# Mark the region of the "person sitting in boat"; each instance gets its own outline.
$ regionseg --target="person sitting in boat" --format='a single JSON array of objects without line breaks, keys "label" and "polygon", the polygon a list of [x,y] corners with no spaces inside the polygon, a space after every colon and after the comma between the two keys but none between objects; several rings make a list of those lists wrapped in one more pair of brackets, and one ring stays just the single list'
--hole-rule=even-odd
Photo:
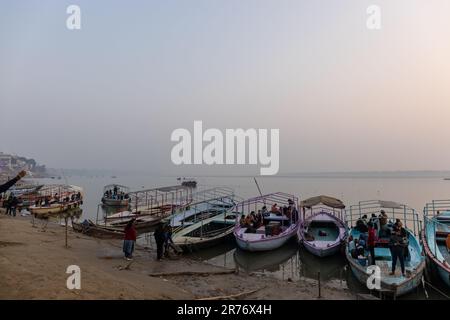
[{"label": "person sitting in boat", "polygon": [[308,241],[314,241],[315,239],[314,235],[308,231],[305,231],[304,234],[305,239]]},{"label": "person sitting in boat", "polygon": [[367,217],[368,216],[364,215],[362,217],[357,220],[356,225],[356,230],[360,231],[359,232],[363,233],[368,231],[367,222]]},{"label": "person sitting in boat", "polygon": [[349,248],[349,252],[352,257],[352,258],[356,259],[358,256],[357,248],[358,246],[358,239],[356,238],[352,239],[354,238],[351,236],[349,238],[349,244],[348,242]]},{"label": "person sitting in boat", "polygon": [[255,214],[254,228],[257,229],[262,225],[263,225],[263,217],[261,209],[260,211],[259,209],[256,215]]},{"label": "person sitting in boat", "polygon": [[255,232],[255,228],[253,228],[253,218],[251,214],[248,214],[245,219],[245,227],[247,228],[247,232],[250,233],[251,233]]},{"label": "person sitting in boat", "polygon": [[294,201],[292,199],[288,199],[288,205],[289,207],[293,207],[294,205]]},{"label": "person sitting in boat", "polygon": [[240,218],[239,225],[240,223],[240,227],[245,228],[243,227],[247,227],[246,222],[246,218],[244,214],[242,214]]},{"label": "person sitting in boat", "polygon": [[367,244],[367,234],[365,233],[361,233],[358,241],[358,245],[363,248],[365,249]]},{"label": "person sitting in boat", "polygon": [[271,213],[275,213],[276,214],[280,213],[280,210],[277,204],[278,203],[274,203],[271,208]]},{"label": "person sitting in boat", "polygon": [[370,218],[369,223],[372,223],[374,229],[378,230],[379,218],[376,216],[377,215],[373,213]]}]

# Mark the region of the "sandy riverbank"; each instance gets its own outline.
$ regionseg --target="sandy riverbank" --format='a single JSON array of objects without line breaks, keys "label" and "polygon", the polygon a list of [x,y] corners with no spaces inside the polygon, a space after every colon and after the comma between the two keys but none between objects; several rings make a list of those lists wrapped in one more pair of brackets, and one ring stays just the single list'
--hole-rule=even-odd
[{"label": "sandy riverbank", "polygon": [[[217,272],[225,269],[182,257],[157,262],[154,258],[156,254],[152,248],[137,247],[135,258],[128,271],[123,269],[129,263],[122,258],[121,240],[100,240],[69,231],[69,248],[64,247],[65,227],[50,222],[45,232],[41,226],[33,227],[30,218],[18,217],[12,218],[0,213],[0,299],[194,299],[232,295],[259,289],[255,292],[241,297],[248,299],[316,299],[318,291],[315,281],[304,280],[296,282],[281,281],[265,275],[244,273],[201,276],[200,275],[151,277],[150,273],[170,273],[182,271],[203,272]],[[321,289],[323,299],[354,299],[353,295],[345,288],[323,285]],[[67,275],[66,268],[70,265],[78,265],[81,269],[81,290],[69,290],[66,286]]]}]

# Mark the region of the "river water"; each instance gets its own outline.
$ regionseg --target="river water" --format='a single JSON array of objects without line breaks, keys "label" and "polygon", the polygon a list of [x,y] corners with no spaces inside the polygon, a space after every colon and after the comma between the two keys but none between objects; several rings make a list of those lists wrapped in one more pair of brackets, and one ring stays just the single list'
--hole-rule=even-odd
[{"label": "river water", "polygon": [[[354,204],[361,200],[371,200],[375,199],[390,200],[409,205],[421,214],[424,204],[434,199],[450,199],[450,181],[443,180],[442,177],[387,177],[383,178],[369,177],[259,177],[258,181],[263,193],[268,193],[280,191],[297,195],[302,199],[322,194],[333,196],[341,199],[348,205]],[[269,274],[284,281],[296,281],[307,278],[317,281],[319,271],[322,283],[349,289],[355,293],[367,293],[367,289],[354,278],[348,268],[344,257],[340,255],[320,259],[308,253],[293,240],[277,250],[268,252],[250,253],[237,249],[233,240],[216,247],[189,254],[190,258],[204,261],[211,264],[231,268],[238,268],[243,272],[259,272]],[[145,189],[179,184],[175,177],[152,176],[135,174],[116,177],[93,175],[64,177],[60,180],[50,179],[38,179],[42,183],[66,183],[81,186],[85,190],[83,209],[83,217],[95,220],[98,212],[99,217],[104,216],[103,208],[99,205],[104,185],[115,183],[129,186],[133,190]],[[196,179],[200,189],[221,186],[233,188],[238,196],[245,198],[259,195],[253,177],[201,177]],[[406,299],[425,299],[427,294],[430,299],[440,299],[444,297],[431,287],[427,287],[426,291],[422,288],[401,298]],[[450,290],[440,283],[438,279],[434,279],[433,285],[450,296]],[[146,234],[144,242],[152,247],[152,238]]]}]

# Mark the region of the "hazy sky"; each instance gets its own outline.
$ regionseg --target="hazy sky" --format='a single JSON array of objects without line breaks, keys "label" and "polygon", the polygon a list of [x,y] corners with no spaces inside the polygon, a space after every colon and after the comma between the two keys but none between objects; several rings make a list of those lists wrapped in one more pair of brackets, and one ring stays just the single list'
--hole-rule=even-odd
[{"label": "hazy sky", "polygon": [[[234,167],[175,167],[170,161],[170,133],[177,128],[193,129],[193,120],[202,120],[205,128],[280,128],[280,172],[387,170],[429,170],[450,169],[450,21],[450,0],[416,0],[268,1],[259,0],[59,1],[27,1],[5,0],[0,2],[0,123],[2,134],[0,150],[31,157],[50,167],[79,168],[128,168],[148,171],[227,174],[241,171]],[[71,31],[66,28],[66,7],[74,3],[81,7],[81,31]],[[382,30],[368,30],[366,9],[371,3],[381,6]],[[246,173],[259,172],[258,166],[251,166]]]}]

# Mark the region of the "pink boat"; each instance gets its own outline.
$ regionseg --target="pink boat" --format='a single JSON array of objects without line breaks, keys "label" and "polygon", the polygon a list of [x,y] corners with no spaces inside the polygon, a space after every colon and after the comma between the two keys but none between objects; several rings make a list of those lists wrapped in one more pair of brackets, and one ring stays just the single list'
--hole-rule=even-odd
[{"label": "pink boat", "polygon": [[298,239],[308,251],[317,256],[322,257],[329,256],[339,252],[347,236],[347,230],[344,218],[344,212],[345,206],[340,200],[326,196],[318,196],[302,201],[301,206],[303,217],[301,225],[298,232]]},{"label": "pink boat", "polygon": [[[280,247],[293,237],[295,237],[300,224],[298,208],[298,198],[289,194],[279,192],[249,199],[239,203],[233,208],[234,212],[238,213],[234,234],[237,244],[241,249],[249,251],[262,251],[273,250]],[[241,220],[242,216],[248,216],[253,213],[257,218],[257,223],[246,224]]]}]

